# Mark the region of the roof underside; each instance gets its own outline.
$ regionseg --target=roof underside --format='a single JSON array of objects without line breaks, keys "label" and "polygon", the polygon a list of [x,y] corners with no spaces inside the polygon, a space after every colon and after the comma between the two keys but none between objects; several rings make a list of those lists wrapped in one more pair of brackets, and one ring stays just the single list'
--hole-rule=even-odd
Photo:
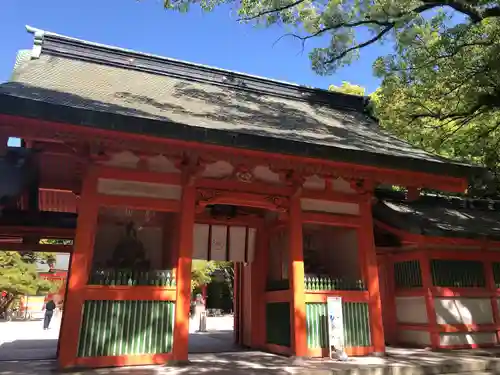
[{"label": "roof underside", "polygon": [[[472,174],[472,168],[427,153],[389,135],[378,129],[377,123],[359,109],[341,107],[342,95],[332,94],[329,98],[330,104],[318,99],[320,92],[323,99],[326,94],[318,89],[318,96],[311,89],[304,89],[299,98],[283,95],[259,92],[246,87],[244,79],[228,79],[216,84],[218,72],[212,74],[205,72],[206,80],[179,75],[178,71],[169,73],[164,66],[161,73],[138,69],[134,63],[136,55],[129,59],[130,67],[119,67],[96,57],[84,59],[49,53],[42,53],[38,58],[24,57],[19,58],[11,81],[0,86],[0,95],[21,98],[74,108],[158,120],[162,122],[161,127],[172,127],[179,124],[200,129],[215,130],[253,136],[256,148],[262,137],[294,142],[308,148],[307,156],[313,156],[315,148],[327,147],[329,159],[378,166],[409,169],[432,173],[440,173],[460,177]],[[295,148],[297,155],[304,154]],[[113,47],[108,47],[108,55]],[[0,102],[0,112],[4,111]],[[82,42],[84,48],[90,48]]]},{"label": "roof underside", "polygon": [[373,207],[374,218],[392,227],[414,234],[429,236],[451,237],[477,239],[487,238],[496,241],[500,241],[500,206],[499,201],[493,204],[486,201],[476,201],[472,203],[459,198],[429,197],[422,197],[418,200],[410,202],[399,199],[382,198]]}]

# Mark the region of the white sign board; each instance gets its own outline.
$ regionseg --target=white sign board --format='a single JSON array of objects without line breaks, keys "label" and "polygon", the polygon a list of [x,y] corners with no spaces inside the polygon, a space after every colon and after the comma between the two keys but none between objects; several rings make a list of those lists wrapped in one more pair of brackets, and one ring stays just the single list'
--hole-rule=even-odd
[{"label": "white sign board", "polygon": [[342,297],[327,297],[327,310],[328,328],[329,350],[330,358],[332,358],[332,354],[336,354],[338,350],[339,351],[344,351],[344,339],[343,322],[342,301]]}]

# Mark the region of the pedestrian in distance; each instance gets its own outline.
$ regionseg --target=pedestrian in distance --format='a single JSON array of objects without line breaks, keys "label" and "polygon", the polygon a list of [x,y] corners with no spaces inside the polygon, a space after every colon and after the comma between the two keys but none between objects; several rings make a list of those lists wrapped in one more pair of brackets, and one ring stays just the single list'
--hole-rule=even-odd
[{"label": "pedestrian in distance", "polygon": [[53,299],[49,299],[45,304],[42,310],[44,310],[45,311],[44,318],[43,326],[44,330],[50,329],[49,328],[52,318],[55,310],[57,306]]}]

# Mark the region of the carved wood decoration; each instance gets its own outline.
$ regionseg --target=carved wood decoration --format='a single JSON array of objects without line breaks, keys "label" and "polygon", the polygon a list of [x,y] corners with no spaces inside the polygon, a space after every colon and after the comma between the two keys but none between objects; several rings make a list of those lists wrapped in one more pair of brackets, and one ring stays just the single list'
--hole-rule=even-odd
[{"label": "carved wood decoration", "polygon": [[376,185],[373,181],[360,179],[351,179],[350,184],[351,188],[359,194],[364,196],[373,194]]},{"label": "carved wood decoration", "polygon": [[254,181],[255,178],[253,173],[252,173],[251,169],[246,166],[242,165],[239,165],[235,167],[234,172],[233,172],[235,177],[238,181],[246,183],[250,183]]},{"label": "carved wood decoration", "polygon": [[[134,134],[105,132],[87,128],[28,119],[13,121],[4,116],[0,120],[0,125],[3,129],[5,134],[29,140],[49,139],[55,142],[77,145],[89,145],[90,154],[94,158],[100,158],[104,152],[128,150],[135,152],[156,155],[163,155],[171,160],[183,160],[187,157],[201,165],[221,160],[227,161],[234,166],[244,165],[248,168],[259,165],[268,166],[273,171],[279,171],[285,178],[289,170],[293,171],[296,175],[304,177],[315,175],[328,179],[341,177],[346,180],[357,180],[370,181],[370,186],[379,183],[388,183],[404,186],[412,186],[419,180],[419,187],[430,187],[448,191],[458,191],[465,188],[465,182],[460,179],[446,176],[431,175],[421,172],[402,171],[396,174],[394,170],[368,166],[322,160],[311,159],[240,149],[236,150],[228,147],[218,147],[206,144],[196,144],[174,140],[156,139]],[[366,186],[363,191],[368,193]]]},{"label": "carved wood decoration", "polygon": [[251,207],[260,208],[273,211],[284,212],[288,209],[288,198],[280,196],[270,196],[251,193],[234,192],[221,190],[209,189],[197,189],[197,195],[196,202],[197,212],[202,212],[206,206],[218,204],[225,205],[230,205]]}]

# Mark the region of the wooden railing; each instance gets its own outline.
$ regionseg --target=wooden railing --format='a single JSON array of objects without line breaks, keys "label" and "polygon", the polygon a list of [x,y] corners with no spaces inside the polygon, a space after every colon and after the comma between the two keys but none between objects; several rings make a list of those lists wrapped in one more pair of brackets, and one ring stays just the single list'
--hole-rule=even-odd
[{"label": "wooden railing", "polygon": [[91,285],[118,286],[147,286],[170,287],[175,287],[175,276],[172,270],[135,271],[119,269],[93,269],[90,275],[88,284]]}]

